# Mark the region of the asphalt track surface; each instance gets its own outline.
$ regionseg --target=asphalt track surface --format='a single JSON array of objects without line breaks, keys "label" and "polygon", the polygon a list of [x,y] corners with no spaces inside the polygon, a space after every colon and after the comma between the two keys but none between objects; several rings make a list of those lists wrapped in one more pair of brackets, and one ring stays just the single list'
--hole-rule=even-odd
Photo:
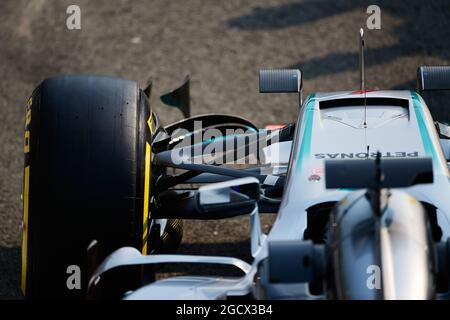
[{"label": "asphalt track surface", "polygon": [[[415,85],[416,67],[425,64],[450,64],[450,2],[445,0],[375,1],[370,0],[340,1],[248,1],[228,0],[224,1],[110,0],[2,0],[0,6],[0,298],[10,299],[19,298],[20,238],[23,135],[25,102],[35,86],[48,76],[69,73],[86,73],[114,75],[137,80],[143,87],[151,76],[154,82],[152,106],[166,124],[181,118],[179,113],[163,106],[157,96],[177,86],[188,73],[191,77],[192,106],[193,114],[217,112],[241,115],[262,126],[268,123],[283,123],[295,121],[298,112],[296,95],[259,95],[258,90],[258,69],[268,67],[300,67],[304,72],[304,92],[358,89],[358,59],[357,30],[366,23],[366,7],[375,3],[381,7],[381,30],[367,31],[366,74],[368,87],[384,89],[412,89]],[[248,219],[244,217],[226,221],[186,222],[184,241],[180,252],[232,255],[248,259]],[[81,31],[69,31],[66,27],[66,7],[74,3],[81,7]],[[263,226],[268,229],[274,217],[263,217]]]}]

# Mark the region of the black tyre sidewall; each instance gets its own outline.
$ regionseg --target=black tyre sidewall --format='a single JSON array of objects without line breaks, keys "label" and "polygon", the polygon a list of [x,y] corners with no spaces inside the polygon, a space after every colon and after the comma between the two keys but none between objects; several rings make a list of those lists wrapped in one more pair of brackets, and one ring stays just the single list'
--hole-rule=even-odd
[{"label": "black tyre sidewall", "polygon": [[[99,260],[118,248],[124,246],[132,246],[142,250],[144,181],[145,177],[145,148],[151,137],[147,122],[150,112],[149,102],[134,82],[110,77],[82,76],[62,76],[45,80],[34,92],[32,98],[30,131],[30,152],[25,155],[25,165],[29,167],[28,223],[25,227],[28,236],[25,256],[26,266],[26,297],[31,298],[84,298],[87,280],[86,249],[91,240],[99,241]],[[80,266],[83,288],[69,290],[67,284],[69,266]]]}]

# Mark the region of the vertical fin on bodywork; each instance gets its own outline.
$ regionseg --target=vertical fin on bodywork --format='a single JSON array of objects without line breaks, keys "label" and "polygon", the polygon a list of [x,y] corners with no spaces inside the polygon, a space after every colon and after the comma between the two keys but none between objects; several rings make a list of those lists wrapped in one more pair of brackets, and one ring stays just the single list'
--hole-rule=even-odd
[{"label": "vertical fin on bodywork", "polygon": [[146,95],[148,99],[150,99],[152,88],[153,82],[151,77],[148,82],[148,84],[144,90],[143,90]]},{"label": "vertical fin on bodywork", "polygon": [[165,104],[179,109],[183,114],[185,118],[190,118],[190,75],[186,76],[183,84],[178,88],[170,92],[165,94],[160,97],[161,101]]},{"label": "vertical fin on bodywork", "polygon": [[262,232],[259,213],[258,207],[256,207],[254,211],[250,214],[250,232],[251,251],[252,257],[256,257],[258,254],[266,237],[266,235]]}]

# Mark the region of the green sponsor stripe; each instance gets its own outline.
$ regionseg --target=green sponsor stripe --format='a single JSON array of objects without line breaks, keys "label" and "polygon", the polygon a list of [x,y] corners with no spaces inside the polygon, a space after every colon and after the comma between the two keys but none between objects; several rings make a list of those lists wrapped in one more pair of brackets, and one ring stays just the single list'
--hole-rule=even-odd
[{"label": "green sponsor stripe", "polygon": [[315,94],[311,94],[308,98],[305,109],[304,117],[303,122],[303,132],[301,144],[297,164],[297,169],[299,173],[302,167],[303,162],[304,158],[310,156],[311,143],[312,135],[312,131],[314,112],[315,98]]},{"label": "green sponsor stripe", "polygon": [[425,115],[424,108],[417,93],[411,90],[411,95],[413,106],[416,116],[418,124],[421,137],[426,155],[432,158],[433,162],[435,168],[440,168],[439,157],[431,138],[425,122],[426,117]]}]

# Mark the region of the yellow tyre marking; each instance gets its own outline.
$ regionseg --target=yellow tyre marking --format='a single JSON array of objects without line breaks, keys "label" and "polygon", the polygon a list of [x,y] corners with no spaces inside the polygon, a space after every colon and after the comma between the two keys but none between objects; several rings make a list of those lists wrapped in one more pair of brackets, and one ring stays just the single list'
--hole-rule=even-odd
[{"label": "yellow tyre marking", "polygon": [[30,151],[30,131],[27,130],[25,133],[25,140],[24,149],[24,153],[29,153]]},{"label": "yellow tyre marking", "polygon": [[[27,259],[28,235],[28,222],[29,200],[29,189],[30,169],[30,165],[26,165],[24,171],[23,199],[23,214],[22,237],[22,255],[21,286],[21,290],[24,296],[26,293]],[[30,135],[29,126],[31,122],[31,116],[32,96],[27,101],[25,131],[24,153],[26,154],[30,152]]]},{"label": "yellow tyre marking", "polygon": [[26,112],[26,125],[29,125],[31,122],[31,110],[29,107],[28,110]]},{"label": "yellow tyre marking", "polygon": [[152,113],[151,111],[150,116],[147,123],[150,129],[151,136],[153,133],[153,118]]},{"label": "yellow tyre marking", "polygon": [[23,207],[23,225],[22,248],[22,262],[21,285],[22,294],[26,295],[26,284],[27,262],[27,254],[28,232],[28,210],[29,200],[28,202],[29,194],[29,184],[30,166],[25,167],[24,176]]},{"label": "yellow tyre marking", "polygon": [[145,160],[145,171],[144,194],[143,224],[142,251],[143,255],[147,254],[147,243],[149,223],[149,213],[148,209],[149,205],[150,181],[150,160],[151,148],[149,143],[147,141],[146,145]]},{"label": "yellow tyre marking", "polygon": [[[145,155],[145,162],[144,193],[143,224],[142,247],[142,252],[145,256],[147,253],[147,247],[149,228],[149,211],[150,189],[151,163],[151,146],[149,142],[146,142]],[[147,122],[148,126],[149,126],[151,135],[153,134],[153,121],[152,112],[150,112],[150,116]]]}]

